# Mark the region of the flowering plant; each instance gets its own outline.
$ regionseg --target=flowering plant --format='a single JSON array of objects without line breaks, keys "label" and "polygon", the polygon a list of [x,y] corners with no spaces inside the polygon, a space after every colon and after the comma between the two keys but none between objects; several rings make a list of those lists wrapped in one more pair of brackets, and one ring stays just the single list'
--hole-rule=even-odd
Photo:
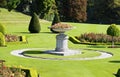
[{"label": "flowering plant", "polygon": [[50,27],[53,29],[63,29],[72,28],[72,26],[67,24],[58,23]]},{"label": "flowering plant", "polygon": [[23,71],[22,70],[20,67],[10,67],[4,66],[6,65],[2,63],[4,62],[0,61],[0,66],[1,64],[0,69],[0,77],[26,77],[26,73]]}]

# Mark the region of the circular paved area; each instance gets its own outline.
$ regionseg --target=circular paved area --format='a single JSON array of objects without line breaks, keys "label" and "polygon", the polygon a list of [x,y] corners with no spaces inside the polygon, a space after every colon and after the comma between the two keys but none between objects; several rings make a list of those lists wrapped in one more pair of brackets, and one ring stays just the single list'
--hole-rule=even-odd
[{"label": "circular paved area", "polygon": [[48,57],[45,58],[41,57],[37,57],[25,56],[22,54],[24,51],[33,50],[37,50],[41,48],[30,48],[26,49],[14,50],[10,53],[13,55],[26,58],[34,58],[39,59],[52,60],[92,60],[99,59],[108,58],[114,56],[112,54],[104,51],[92,50],[101,54],[100,56],[93,57],[79,58],[80,57],[76,58],[61,58],[63,59],[57,58],[46,58]]}]

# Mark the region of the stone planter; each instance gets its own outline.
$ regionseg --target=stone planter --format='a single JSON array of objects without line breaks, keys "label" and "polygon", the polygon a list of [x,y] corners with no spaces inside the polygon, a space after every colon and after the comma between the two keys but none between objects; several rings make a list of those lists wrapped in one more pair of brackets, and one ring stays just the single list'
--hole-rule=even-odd
[{"label": "stone planter", "polygon": [[60,55],[67,56],[71,55],[80,54],[80,52],[79,51],[71,50],[68,48],[68,39],[69,37],[63,33],[65,33],[65,32],[70,30],[74,28],[73,27],[66,24],[63,24],[60,23],[56,24],[53,26],[49,28],[51,28],[55,31],[59,32],[59,33],[56,37],[56,46],[55,50],[51,50],[46,52],[48,53]]}]

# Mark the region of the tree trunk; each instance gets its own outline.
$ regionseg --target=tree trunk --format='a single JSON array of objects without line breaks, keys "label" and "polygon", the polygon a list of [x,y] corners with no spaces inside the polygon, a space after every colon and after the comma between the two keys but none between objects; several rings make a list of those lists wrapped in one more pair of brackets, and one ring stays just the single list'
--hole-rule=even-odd
[{"label": "tree trunk", "polygon": [[112,48],[114,48],[114,36],[112,36]]}]

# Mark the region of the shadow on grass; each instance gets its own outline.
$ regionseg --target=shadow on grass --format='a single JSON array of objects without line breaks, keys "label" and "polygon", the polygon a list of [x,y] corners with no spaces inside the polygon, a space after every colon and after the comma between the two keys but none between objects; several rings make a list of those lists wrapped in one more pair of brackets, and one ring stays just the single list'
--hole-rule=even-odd
[{"label": "shadow on grass", "polygon": [[120,60],[114,60],[112,61],[108,61],[111,63],[120,63]]},{"label": "shadow on grass", "polygon": [[13,33],[20,34],[30,34],[30,32],[15,32]]},{"label": "shadow on grass", "polygon": [[45,52],[43,51],[27,51],[23,52],[23,54],[45,54]]},{"label": "shadow on grass", "polygon": [[47,32],[41,32],[39,33],[50,34],[59,34],[59,33]]},{"label": "shadow on grass", "polygon": [[[14,33],[23,34],[38,34],[38,33],[34,33],[26,32],[16,32]],[[59,33],[47,32],[38,32],[40,33],[47,34],[59,34]]]}]

